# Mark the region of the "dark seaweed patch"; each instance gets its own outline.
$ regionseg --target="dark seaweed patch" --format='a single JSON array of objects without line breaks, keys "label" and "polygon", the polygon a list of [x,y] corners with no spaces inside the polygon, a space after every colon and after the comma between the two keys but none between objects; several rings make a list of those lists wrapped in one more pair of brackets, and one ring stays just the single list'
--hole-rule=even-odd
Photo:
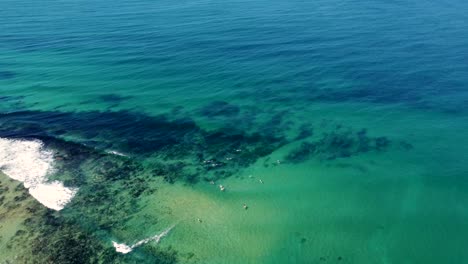
[{"label": "dark seaweed patch", "polygon": [[111,104],[111,106],[117,106],[123,102],[132,98],[132,96],[123,96],[116,94],[104,94],[106,95],[101,95],[97,98],[101,101],[108,104]]},{"label": "dark seaweed patch", "polygon": [[[160,175],[169,182],[182,179],[190,183],[198,182],[202,177],[217,178],[223,178],[228,177],[254,162],[259,158],[267,155],[286,142],[278,130],[272,129],[263,135],[257,134],[247,134],[239,130],[231,129],[220,129],[216,131],[205,131],[201,129],[189,118],[170,119],[165,116],[149,116],[125,111],[113,112],[91,112],[75,113],[28,111],[5,114],[0,114],[0,137],[26,137],[41,138],[48,142],[55,142],[56,147],[60,150],[60,141],[46,140],[50,138],[69,135],[79,135],[86,143],[98,148],[116,150],[129,154],[148,156],[156,155],[166,162],[163,166],[155,164],[154,167],[167,167],[161,171],[172,171]],[[80,152],[83,148],[75,144],[75,148],[68,148],[68,153],[58,154],[66,163],[79,162],[89,154],[90,150]],[[111,180],[119,180],[120,174],[112,172],[112,168],[108,168],[106,176]],[[273,118],[270,125],[281,123],[285,113],[281,113]],[[69,180],[78,184],[83,176],[76,175]],[[111,167],[106,164],[101,164],[103,169]],[[207,176],[206,172],[213,172]]]},{"label": "dark seaweed patch", "polygon": [[43,112],[39,111],[24,111],[5,114],[0,114],[0,136],[7,137],[13,137],[17,136],[24,137],[50,136],[55,137],[62,135],[64,130],[68,131],[68,134],[75,135],[79,135],[89,142],[99,142],[97,147],[106,147],[119,149],[128,153],[143,154],[150,154],[161,149],[166,146],[175,144],[187,139],[186,135],[200,130],[191,119],[168,120],[165,116],[152,117],[140,114],[125,111],[113,112],[97,112],[97,111],[78,113],[68,113],[56,111]]},{"label": "dark seaweed patch", "polygon": [[[65,186],[76,187],[81,187],[79,191],[67,208],[75,208],[72,210],[82,216],[76,216],[83,219],[92,218],[87,220],[94,222],[96,227],[103,229],[107,229],[122,224],[122,220],[129,217],[139,209],[135,203],[136,199],[143,195],[151,195],[156,190],[149,184],[153,179],[146,174],[143,166],[139,163],[129,158],[111,155],[83,145],[50,137],[38,137],[45,144],[47,148],[54,150],[55,158],[55,173],[49,177],[53,180],[57,178],[63,181]],[[123,199],[124,195],[133,199]],[[22,201],[22,196],[17,199]]]},{"label": "dark seaweed patch", "polygon": [[[13,214],[22,208],[32,215],[24,221],[25,228],[16,234],[13,239],[8,242],[9,249],[15,250],[20,257],[14,262],[26,263],[175,263],[177,259],[177,252],[172,249],[163,249],[154,246],[138,248],[138,254],[123,255],[115,252],[110,243],[108,235],[114,227],[121,229],[123,224],[135,213],[140,211],[141,207],[137,203],[138,198],[149,195],[156,190],[151,187],[151,181],[156,178],[150,176],[140,164],[128,158],[107,154],[79,144],[48,137],[41,137],[42,141],[56,153],[56,161],[60,174],[73,172],[72,176],[81,177],[79,182],[83,183],[80,190],[69,205],[60,213],[46,208],[34,201],[20,183],[14,189],[21,194],[6,201],[8,205],[2,205]],[[8,187],[0,183],[1,191],[8,191]],[[18,248],[26,252],[16,251]],[[158,220],[152,219],[153,224]],[[28,259],[33,256],[34,260]]]},{"label": "dark seaweed patch", "polygon": [[[431,76],[419,77],[408,82],[399,81],[393,85],[384,84],[375,76],[370,78],[377,79],[370,84],[357,87],[342,89],[310,89],[307,95],[304,95],[308,100],[338,103],[349,101],[366,102],[381,104],[390,104],[403,103],[410,107],[422,110],[434,110],[452,114],[458,114],[464,111],[466,103],[462,100],[448,104],[441,103],[431,98],[437,98],[441,95],[445,96],[449,93],[454,94],[458,94],[464,86],[460,83],[449,81],[444,81],[442,86],[439,81],[435,81]],[[380,83],[382,85],[375,86],[376,83]],[[433,85],[438,82],[438,85]]]},{"label": "dark seaweed patch", "polygon": [[434,95],[440,93],[447,94],[447,91],[459,91],[461,84],[448,81],[444,81],[444,85],[436,85],[443,88],[443,90],[433,85],[440,82],[433,74],[427,73],[418,73],[399,76],[403,78],[394,78],[394,76],[390,76],[384,71],[369,72],[365,71],[362,72],[358,71],[353,73],[352,79],[363,81],[359,87],[347,87],[344,89],[325,89],[317,90],[313,89],[309,91],[309,99],[329,102],[360,101],[386,104],[393,103],[406,103],[414,107],[422,106],[420,102],[429,90]]},{"label": "dark seaweed patch", "polygon": [[352,169],[356,170],[362,173],[364,173],[368,172],[367,168],[364,166],[357,164],[340,163],[336,163],[338,164],[333,165],[340,168]]},{"label": "dark seaweed patch", "polygon": [[410,150],[414,148],[414,146],[410,143],[405,141],[401,141],[400,144],[401,147],[405,150]]},{"label": "dark seaweed patch", "polygon": [[271,153],[286,141],[282,138],[267,137],[256,134],[248,135],[233,131],[230,134],[223,130],[210,132],[202,131],[195,136],[190,143],[185,142],[171,147],[165,150],[160,153],[161,160],[170,161],[177,159],[191,160],[191,162],[186,162],[170,163],[165,166],[158,164],[152,165],[156,168],[155,175],[161,175],[170,182],[174,182],[177,179],[183,179],[187,182],[192,183],[199,181],[200,179],[211,180],[215,180],[231,176],[253,163],[258,159]]},{"label": "dark seaweed patch", "polygon": [[16,73],[15,73],[11,71],[4,70],[0,70],[0,80],[4,80],[11,79],[16,77]]},{"label": "dark seaweed patch", "polygon": [[154,258],[152,263],[163,264],[173,264],[178,262],[179,260],[179,253],[171,247],[169,247],[165,249],[161,249],[160,247],[153,246],[150,244],[144,245],[144,249],[148,251],[153,257]]},{"label": "dark seaweed patch", "polygon": [[4,101],[5,102],[10,101],[14,99],[14,97],[10,96],[0,96],[0,101]]},{"label": "dark seaweed patch", "polygon": [[[356,88],[354,89],[338,90],[334,90],[328,89],[321,91],[321,93],[314,96],[313,95],[313,99],[321,101],[335,102],[350,101],[355,101],[357,100],[374,102],[379,103],[398,103],[401,99],[401,94],[396,92],[395,90],[384,90],[372,88],[373,89],[361,88]],[[404,97],[408,100],[415,100],[420,99],[417,95],[413,95],[407,91],[403,91],[404,93]]]},{"label": "dark seaweed patch", "polygon": [[135,213],[139,211],[138,198],[150,195],[156,191],[151,184],[154,179],[145,173],[145,168],[140,164],[132,160],[120,157],[114,157],[109,156],[91,156],[89,160],[80,167],[80,174],[88,176],[85,178],[86,184],[82,186],[68,207],[74,210],[69,214],[77,214],[76,217],[89,218],[88,220],[101,229],[110,229],[121,225]]},{"label": "dark seaweed patch", "polygon": [[240,111],[240,107],[227,103],[229,102],[221,101],[214,101],[203,107],[199,110],[199,111],[202,116],[209,117],[233,117],[238,115]]},{"label": "dark seaweed patch", "polygon": [[[29,227],[27,235],[18,236],[11,244],[12,248],[27,244],[30,251],[23,256],[34,256],[38,263],[176,263],[181,257],[176,250],[149,244],[135,250],[134,254],[123,255],[116,253],[110,244],[109,237],[114,230],[123,230],[130,219],[137,217],[142,208],[141,201],[146,201],[156,190],[157,182],[161,178],[170,183],[181,181],[190,184],[203,180],[210,180],[230,177],[259,158],[269,154],[285,142],[284,138],[267,136],[258,134],[247,134],[237,130],[222,129],[215,131],[203,131],[190,119],[185,118],[169,119],[165,116],[152,117],[128,112],[98,112],[76,113],[26,111],[0,115],[0,136],[37,138],[44,142],[46,147],[54,150],[57,173],[52,176],[64,182],[66,186],[79,187],[79,191],[65,209],[58,214],[39,205],[26,209],[32,216],[24,223]],[[139,159],[109,154],[95,147],[106,149],[114,149],[127,153],[151,157],[143,167]],[[80,135],[88,145],[62,140],[57,136]],[[23,201],[20,195],[17,201],[6,201],[2,206],[15,211]],[[148,224],[154,224],[159,221],[153,217]],[[20,259],[24,263],[28,263],[29,259]]]},{"label": "dark seaweed patch", "polygon": [[19,108],[21,107],[23,102],[24,96],[0,96],[0,103],[10,103],[15,108]]},{"label": "dark seaweed patch", "polygon": [[189,169],[191,165],[186,163],[178,161],[180,162],[167,163],[169,162],[164,163],[160,163],[160,162],[152,164],[152,169],[153,167],[152,173],[156,176],[163,177],[166,182],[173,183],[179,180],[184,180],[190,183],[195,183],[197,180],[198,174],[190,173]]},{"label": "dark seaweed patch", "polygon": [[349,130],[342,130],[339,125],[336,130],[330,133],[325,133],[317,140],[304,142],[297,148],[291,151],[286,157],[286,161],[297,163],[302,162],[313,156],[317,157],[321,159],[332,160],[338,158],[344,158],[372,151],[378,151],[376,152],[385,151],[390,145],[390,140],[385,137],[371,137],[367,135],[367,131],[364,129],[354,133]]},{"label": "dark seaweed patch", "polygon": [[303,162],[307,160],[313,153],[315,153],[316,148],[316,144],[309,142],[303,142],[299,147],[291,151],[286,157],[286,161],[296,163]]},{"label": "dark seaweed patch", "polygon": [[90,231],[82,228],[80,224],[74,220],[66,219],[62,216],[50,210],[40,207],[35,211],[35,215],[24,222],[26,229],[9,241],[8,247],[15,249],[18,254],[18,259],[19,263],[63,263],[67,264],[90,263],[100,263],[105,260],[114,260],[106,263],[121,263],[122,256],[119,256],[109,245],[104,245],[98,237]]},{"label": "dark seaweed patch", "polygon": [[55,175],[60,175],[60,180],[62,180],[66,186],[74,187],[83,185],[87,181],[86,177],[86,173],[81,170],[81,166],[86,162],[92,159],[106,158],[106,154],[95,149],[73,142],[62,140],[57,138],[40,136],[42,137],[34,137],[35,139],[39,139],[45,144],[46,148],[54,150],[55,166],[54,168],[56,173],[52,177],[53,180]]},{"label": "dark seaweed patch", "polygon": [[270,137],[277,137],[283,135],[285,131],[289,130],[293,124],[291,121],[288,121],[287,116],[289,115],[289,111],[280,111],[278,112],[273,114],[271,118],[267,121],[259,126],[262,133]]},{"label": "dark seaweed patch", "polygon": [[[93,263],[98,262],[99,256],[104,249],[104,247],[98,242],[97,238],[90,234],[81,230],[75,225],[66,223],[57,226],[53,225],[47,225],[43,226],[43,229],[48,230],[47,235],[42,235],[35,239],[32,252],[37,258],[46,260],[51,263]],[[112,253],[108,249],[107,254]]]},{"label": "dark seaweed patch", "polygon": [[299,127],[299,131],[298,134],[296,138],[296,140],[302,140],[309,137],[313,135],[313,129],[311,125],[309,124],[303,124]]},{"label": "dark seaweed patch", "polygon": [[184,107],[182,106],[176,106],[175,108],[174,106],[171,110],[170,115],[173,116],[179,116],[183,113]]}]

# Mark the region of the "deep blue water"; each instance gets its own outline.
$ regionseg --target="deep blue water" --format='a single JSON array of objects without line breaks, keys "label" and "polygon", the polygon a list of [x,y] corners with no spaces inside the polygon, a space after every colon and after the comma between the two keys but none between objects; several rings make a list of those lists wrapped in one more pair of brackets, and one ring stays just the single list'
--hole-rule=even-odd
[{"label": "deep blue water", "polygon": [[[79,55],[86,63],[100,67],[98,74],[107,74],[118,71],[112,78],[149,80],[140,89],[153,89],[151,79],[160,80],[164,85],[158,89],[170,89],[182,93],[189,89],[199,89],[201,93],[216,94],[228,93],[240,97],[261,98],[265,100],[348,101],[369,101],[379,103],[404,103],[411,107],[432,107],[449,111],[462,111],[466,96],[468,43],[465,11],[468,6],[464,1],[383,1],[229,1],[220,3],[211,1],[184,1],[176,3],[169,1],[128,1],[115,3],[108,1],[2,1],[0,34],[3,59],[2,79],[11,79],[11,71],[19,77],[28,72],[27,66],[15,61],[14,56],[8,57],[7,51],[22,53],[50,52],[59,56]],[[17,72],[6,67],[14,63],[18,68]],[[89,90],[98,87],[81,87],[77,83],[78,89]],[[331,77],[341,84],[329,84]]]}]

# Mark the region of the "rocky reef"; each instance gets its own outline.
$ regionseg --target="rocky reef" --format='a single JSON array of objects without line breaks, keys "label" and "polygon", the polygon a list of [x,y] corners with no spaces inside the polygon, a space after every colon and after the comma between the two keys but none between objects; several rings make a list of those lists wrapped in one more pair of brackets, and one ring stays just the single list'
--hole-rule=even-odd
[{"label": "rocky reef", "polygon": [[142,166],[128,158],[102,152],[79,144],[48,137],[40,137],[46,147],[54,150],[57,170],[51,177],[65,181],[66,185],[79,186],[80,190],[70,203],[61,211],[56,211],[46,208],[31,197],[21,183],[13,181],[2,175],[0,186],[1,193],[0,200],[2,207],[0,221],[0,232],[3,222],[19,218],[18,229],[14,235],[6,240],[7,249],[15,256],[3,260],[15,263],[137,263],[177,263],[177,252],[172,249],[166,250],[160,247],[146,246],[138,249],[138,254],[123,255],[116,252],[109,240],[114,230],[118,230],[133,214],[141,209],[136,200],[142,196],[152,194],[155,190],[149,182],[156,177],[146,175]]},{"label": "rocky reef", "polygon": [[333,131],[322,134],[314,140],[307,140],[302,142],[299,146],[288,153],[285,159],[287,162],[296,163],[302,162],[312,157],[318,158],[324,160],[333,160],[339,158],[345,158],[373,151],[374,152],[382,152],[389,148],[391,141],[385,137],[372,137],[367,134],[367,130],[363,129],[355,132],[350,129],[344,129],[339,126]]}]

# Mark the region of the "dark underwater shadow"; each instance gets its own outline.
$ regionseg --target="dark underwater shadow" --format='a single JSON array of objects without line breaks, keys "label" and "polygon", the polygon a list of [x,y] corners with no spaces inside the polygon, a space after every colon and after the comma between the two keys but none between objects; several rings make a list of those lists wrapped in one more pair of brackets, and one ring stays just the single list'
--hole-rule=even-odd
[{"label": "dark underwater shadow", "polygon": [[[138,201],[146,198],[158,191],[155,182],[162,179],[169,183],[182,182],[186,184],[195,184],[200,181],[210,181],[235,176],[242,170],[288,143],[285,134],[286,129],[294,125],[287,119],[289,111],[280,111],[258,125],[257,132],[248,133],[232,126],[211,131],[202,129],[179,108],[176,119],[166,115],[152,116],[128,111],[100,112],[21,111],[9,113],[0,113],[0,137],[40,139],[46,147],[54,151],[56,172],[51,178],[63,181],[65,186],[78,187],[79,191],[66,208],[58,213],[45,208],[39,204],[28,209],[31,215],[26,222],[27,230],[21,231],[12,242],[12,246],[26,244],[30,250],[29,255],[53,263],[94,263],[100,261],[107,263],[175,263],[183,257],[172,248],[163,249],[155,246],[144,246],[127,255],[118,254],[109,242],[113,231],[124,228],[125,223],[142,209]],[[293,140],[300,140],[304,143],[285,158],[287,162],[296,163],[317,157],[325,159],[344,158],[370,151],[385,151],[391,142],[383,137],[370,137],[365,130],[355,132],[337,127],[313,141],[314,131],[312,125],[307,123],[299,126],[297,135]],[[127,156],[113,154],[108,150],[115,150]],[[221,109],[227,107],[223,102]],[[77,139],[73,143],[69,138]],[[145,160],[149,161],[144,164],[140,161]]]},{"label": "dark underwater shadow", "polygon": [[7,80],[15,78],[18,75],[14,72],[5,70],[0,70],[0,80]]},{"label": "dark underwater shadow", "polygon": [[[247,134],[243,131],[230,128],[211,131],[203,130],[187,117],[172,119],[164,115],[152,116],[127,111],[111,112],[77,112],[71,113],[56,111],[20,111],[0,114],[0,138],[40,139],[46,148],[53,150],[56,170],[50,180],[62,180],[65,186],[78,187],[79,191],[65,209],[58,213],[45,208],[36,202],[34,208],[27,209],[31,214],[25,224],[28,228],[17,235],[10,245],[23,245],[31,250],[27,255],[34,256],[39,261],[58,263],[93,263],[99,260],[108,263],[174,263],[178,260],[177,252],[172,249],[161,249],[157,247],[145,246],[128,255],[117,254],[108,242],[113,230],[123,228],[125,222],[141,209],[138,201],[156,192],[154,181],[162,179],[169,183],[180,181],[186,184],[194,184],[202,180],[214,180],[233,176],[241,170],[274,151],[285,143],[285,138],[266,136],[259,133]],[[148,157],[156,157],[156,161],[144,166],[140,161]],[[124,153],[128,156],[122,156],[109,153],[111,149]],[[77,139],[75,142],[67,141],[67,137]]]},{"label": "dark underwater shadow", "polygon": [[167,115],[153,116],[128,111],[106,112],[93,111],[89,112],[31,111],[18,111],[20,112],[4,113],[0,114],[0,137],[35,138],[71,138],[78,139],[77,143],[103,150],[113,150],[130,156],[142,158],[157,156],[160,162],[154,164],[155,174],[163,177],[169,182],[173,182],[179,179],[192,183],[199,181],[208,171],[211,179],[228,177],[253,163],[259,158],[266,156],[287,142],[285,138],[279,133],[264,133],[260,131],[248,134],[240,129],[235,129],[231,127],[208,131],[200,128],[191,118],[181,116],[172,120]]}]

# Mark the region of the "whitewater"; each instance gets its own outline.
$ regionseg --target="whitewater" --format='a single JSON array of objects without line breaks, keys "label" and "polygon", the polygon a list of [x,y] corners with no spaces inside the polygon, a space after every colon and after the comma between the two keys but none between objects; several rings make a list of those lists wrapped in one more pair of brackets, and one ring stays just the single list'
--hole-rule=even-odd
[{"label": "whitewater", "polygon": [[165,230],[159,234],[139,241],[132,245],[128,245],[123,243],[118,243],[114,241],[112,241],[113,245],[117,252],[124,254],[130,253],[133,249],[152,241],[154,241],[158,244],[162,238],[169,234],[169,232],[173,229],[175,225],[173,225]]},{"label": "whitewater", "polygon": [[48,181],[48,176],[54,172],[53,163],[54,165],[54,156],[52,151],[45,148],[43,142],[39,140],[34,140],[12,139],[0,138],[0,171],[12,179],[22,182],[25,188],[27,188],[31,196],[48,208],[59,211],[63,209],[66,205],[74,196],[79,188],[73,188],[65,187],[61,181]]}]

